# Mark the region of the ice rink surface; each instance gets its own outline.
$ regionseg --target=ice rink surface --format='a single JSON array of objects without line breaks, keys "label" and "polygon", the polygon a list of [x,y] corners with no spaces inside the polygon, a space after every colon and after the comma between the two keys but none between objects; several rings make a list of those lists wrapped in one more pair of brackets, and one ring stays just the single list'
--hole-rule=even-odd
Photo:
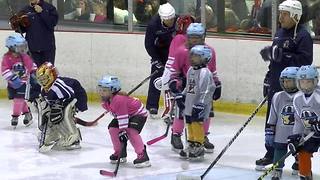
[{"label": "ice rink surface", "polygon": [[[21,115],[17,129],[13,130],[10,124],[11,114],[11,101],[1,100],[0,105],[0,135],[1,139],[0,152],[0,180],[7,180],[83,180],[106,179],[124,179],[147,180],[172,180],[176,179],[177,174],[200,176],[235,134],[250,115],[238,115],[221,113],[217,113],[211,124],[209,138],[216,146],[214,154],[206,154],[204,162],[190,163],[188,170],[183,170],[181,165],[186,161],[181,160],[177,154],[171,150],[170,139],[170,135],[165,139],[153,145],[147,147],[147,151],[149,155],[152,166],[148,168],[140,169],[134,168],[132,162],[137,157],[130,143],[128,146],[128,162],[120,167],[117,178],[104,177],[99,174],[99,170],[102,169],[113,171],[116,166],[109,163],[109,157],[113,152],[110,138],[107,130],[107,126],[111,119],[110,115],[103,118],[96,127],[85,127],[79,126],[81,130],[83,140],[81,143],[82,148],[78,150],[68,151],[58,151],[54,150],[46,154],[42,154],[38,152],[37,130],[37,118],[34,116],[34,123],[29,127],[24,127]],[[254,170],[255,164],[255,160],[262,157],[265,153],[264,146],[264,117],[255,117],[249,124],[209,173],[205,179],[212,180],[256,180],[262,173]],[[149,140],[161,135],[165,132],[166,124],[160,119],[148,119],[148,120],[142,132],[142,136],[145,143]],[[90,104],[87,112],[77,114],[83,119],[89,121],[93,120],[101,114],[104,110],[97,104]],[[313,171],[315,180],[320,180],[320,153],[315,153],[313,160]],[[288,180],[300,179],[296,176],[291,176],[291,166],[294,158],[290,156],[287,160],[283,179]],[[266,179],[270,179],[269,175]]]}]

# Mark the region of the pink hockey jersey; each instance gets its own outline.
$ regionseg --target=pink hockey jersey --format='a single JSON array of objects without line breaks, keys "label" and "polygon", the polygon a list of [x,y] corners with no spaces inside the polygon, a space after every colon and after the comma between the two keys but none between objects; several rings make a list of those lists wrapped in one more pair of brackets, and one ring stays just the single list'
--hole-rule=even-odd
[{"label": "pink hockey jersey", "polygon": [[26,54],[23,54],[20,56],[15,57],[12,52],[8,52],[4,54],[1,65],[1,72],[3,77],[7,80],[9,80],[15,73],[19,73],[14,71],[16,70],[14,69],[20,68],[22,68],[21,67],[25,69],[25,73],[23,74],[19,74],[20,78],[23,81],[21,82],[26,82],[28,77],[28,74],[31,72],[36,70],[36,66],[30,56]]},{"label": "pink hockey jersey", "polygon": [[[180,46],[176,51],[175,55],[174,56],[174,60],[171,66],[170,70],[172,75],[171,75],[170,79],[173,79],[180,75],[182,73],[186,78],[187,72],[190,66],[189,57],[189,49],[184,45],[185,46]],[[216,70],[216,55],[215,51],[212,47],[208,46],[211,48],[212,52],[212,58],[208,65],[208,69],[212,72],[213,78],[215,82],[220,80],[219,79]]]},{"label": "pink hockey jersey", "polygon": [[147,112],[140,100],[134,97],[127,96],[123,95],[115,95],[111,100],[110,102],[104,102],[102,103],[102,107],[108,111],[110,111],[114,117],[118,120],[119,128],[120,129],[128,128],[129,118],[136,115],[147,116]]}]

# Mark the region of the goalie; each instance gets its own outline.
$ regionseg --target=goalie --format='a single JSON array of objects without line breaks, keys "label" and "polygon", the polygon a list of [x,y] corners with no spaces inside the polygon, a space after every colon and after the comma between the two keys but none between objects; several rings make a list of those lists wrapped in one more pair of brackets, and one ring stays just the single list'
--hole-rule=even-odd
[{"label": "goalie", "polygon": [[58,149],[68,149],[68,150],[80,148],[80,141],[81,137],[80,130],[76,126],[74,114],[78,111],[83,111],[87,110],[87,96],[86,92],[79,82],[75,79],[64,77],[58,77],[57,69],[50,63],[46,62],[37,69],[36,76],[38,81],[42,88],[41,97],[38,101],[39,115],[38,121],[38,126],[41,132],[39,150],[41,152],[49,152],[54,146]]}]

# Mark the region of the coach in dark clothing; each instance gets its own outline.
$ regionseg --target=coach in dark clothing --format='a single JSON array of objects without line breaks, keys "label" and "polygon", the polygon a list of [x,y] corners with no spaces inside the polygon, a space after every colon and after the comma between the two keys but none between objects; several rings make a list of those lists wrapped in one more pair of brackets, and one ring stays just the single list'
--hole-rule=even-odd
[{"label": "coach in dark clothing", "polygon": [[177,17],[176,17],[174,8],[168,3],[160,5],[159,9],[158,14],[153,17],[148,24],[145,36],[145,48],[151,57],[151,74],[157,70],[159,71],[150,79],[148,93],[146,108],[149,110],[149,115],[154,115],[158,113],[158,104],[161,92],[155,88],[153,81],[157,78],[162,76],[164,70],[164,66],[168,58],[170,44],[175,34],[175,25]]},{"label": "coach in dark clothing", "polygon": [[46,61],[51,62],[53,65],[55,61],[55,52],[56,48],[55,44],[54,29],[58,22],[58,14],[54,6],[42,0],[29,0],[30,4],[24,7],[21,11],[27,15],[30,22],[31,23],[29,27],[21,27],[22,32],[27,34],[25,37],[27,41],[29,49],[34,60],[38,67]]},{"label": "coach in dark clothing", "polygon": [[[312,64],[313,58],[313,43],[312,39],[310,35],[304,26],[299,23],[302,13],[302,6],[300,2],[291,0],[287,0],[279,5],[279,9],[280,13],[279,20],[281,27],[276,33],[273,41],[272,46],[268,46],[261,50],[260,54],[265,61],[270,61],[269,70],[264,81],[264,95],[267,95],[268,101],[267,113],[266,118],[266,122],[268,121],[270,108],[273,96],[277,92],[282,91],[279,80],[280,75],[282,70],[288,67],[292,66],[299,67],[303,65],[308,65]],[[267,144],[267,140],[265,145],[267,152],[263,158],[256,161],[256,170],[263,170],[265,166],[272,163],[274,152],[273,144]],[[265,131],[265,135],[266,139],[274,135],[274,130],[266,124]]]}]

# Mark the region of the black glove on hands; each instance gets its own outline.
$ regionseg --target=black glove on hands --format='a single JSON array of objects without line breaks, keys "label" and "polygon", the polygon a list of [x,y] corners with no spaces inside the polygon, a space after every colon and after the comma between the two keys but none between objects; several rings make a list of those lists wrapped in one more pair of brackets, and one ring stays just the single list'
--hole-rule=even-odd
[{"label": "black glove on hands", "polygon": [[118,135],[119,137],[120,142],[124,143],[127,142],[128,138],[128,136],[126,132],[127,131],[120,131]]},{"label": "black glove on hands", "polygon": [[268,61],[281,62],[282,59],[283,49],[279,47],[276,45],[272,46],[267,46],[263,48],[260,52],[260,54],[261,56],[264,61]]},{"label": "black glove on hands", "polygon": [[222,86],[220,81],[216,81],[218,82],[215,82],[216,88],[213,95],[213,100],[215,100],[215,101],[219,99],[220,99],[221,96]]},{"label": "black glove on hands", "polygon": [[174,95],[175,100],[177,105],[178,106],[180,111],[183,111],[185,108],[185,103],[184,105],[185,99],[185,95],[182,94],[182,93],[178,93]]},{"label": "black glove on hands", "polygon": [[290,135],[288,138],[288,146],[290,150],[290,152],[291,150],[293,154],[296,154],[299,150],[300,146],[299,145],[300,142],[302,137],[300,134],[293,134],[295,135]]},{"label": "black glove on hands", "polygon": [[157,68],[158,69],[163,69],[164,67],[164,66],[160,61],[156,60],[152,60],[151,63],[151,65]]},{"label": "black glove on hands", "polygon": [[311,119],[313,120],[309,120],[309,124],[311,125],[312,130],[319,134],[320,134],[320,120],[318,119]]}]

